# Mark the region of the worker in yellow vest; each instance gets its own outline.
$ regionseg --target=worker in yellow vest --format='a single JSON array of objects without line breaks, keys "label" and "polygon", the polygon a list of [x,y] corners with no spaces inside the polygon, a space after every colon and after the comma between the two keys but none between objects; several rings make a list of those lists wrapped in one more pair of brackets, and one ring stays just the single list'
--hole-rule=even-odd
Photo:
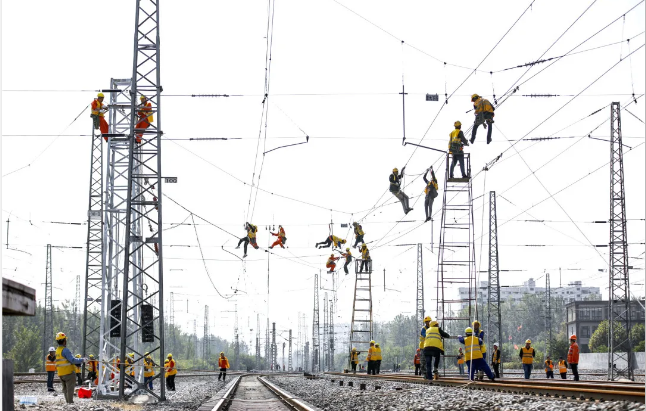
[{"label": "worker in yellow vest", "polygon": [[333,235],[329,235],[324,241],[316,243],[316,248],[329,248],[331,245],[333,249],[334,248],[336,247],[340,249],[342,248],[342,245],[346,243],[346,240]]},{"label": "worker in yellow vest", "polygon": [[492,364],[494,369],[494,373],[496,377],[496,378],[500,378],[500,373],[501,355],[501,351],[498,347],[498,343],[496,341],[493,345],[494,349],[492,357]]},{"label": "worker in yellow vest", "polygon": [[218,359],[218,365],[220,369],[220,373],[218,377],[218,381],[220,381],[220,377],[221,377],[224,382],[226,379],[226,372],[229,367],[230,369],[229,363],[227,358],[225,357],[224,352],[220,352],[220,356]]},{"label": "worker in yellow vest", "polygon": [[156,365],[149,352],[146,352],[144,355],[143,368],[144,366],[144,387],[147,383],[149,389],[152,390],[153,388],[153,381],[155,372],[154,368]]},{"label": "worker in yellow vest", "polygon": [[559,366],[559,373],[562,379],[567,379],[567,373],[568,365],[566,361],[561,357],[559,357],[558,368]]},{"label": "worker in yellow vest", "polygon": [[488,100],[483,98],[477,94],[473,94],[470,99],[473,103],[475,118],[474,124],[472,130],[471,144],[473,144],[475,140],[478,127],[482,124],[485,129],[489,127],[487,134],[487,145],[491,142],[492,129],[494,121],[494,107]]},{"label": "worker in yellow vest", "polygon": [[[429,328],[426,331],[424,347],[424,354],[426,362],[426,379],[433,379],[437,380],[439,377],[438,368],[440,359],[440,355],[444,355],[443,338],[450,338],[449,334],[442,330],[437,321],[432,321]],[[431,365],[433,365],[432,372],[431,376]]]},{"label": "worker in yellow vest", "polygon": [[357,365],[359,362],[359,353],[356,348],[353,347],[351,353],[350,357],[352,372],[353,370],[353,374],[356,374]]},{"label": "worker in yellow vest", "polygon": [[409,206],[409,198],[401,189],[401,184],[404,177],[405,169],[405,165],[399,174],[398,168],[394,168],[392,173],[389,177],[389,183],[390,181],[389,189],[392,194],[399,199],[402,205],[405,214],[407,214],[414,209]]},{"label": "worker in yellow vest", "polygon": [[[76,384],[77,386],[81,386],[82,384],[82,379],[81,366],[79,365],[75,365]],[[80,360],[81,356],[82,355],[78,354],[74,357]]]},{"label": "worker in yellow vest", "polygon": [[84,360],[83,358],[75,358],[66,346],[67,342],[67,336],[62,332],[58,332],[55,338],[58,344],[58,348],[56,350],[56,367],[59,378],[61,381],[63,394],[67,403],[73,403],[74,390],[75,386],[75,365],[83,364]]},{"label": "worker in yellow vest", "polygon": [[175,360],[173,359],[172,354],[169,353],[167,357],[168,362],[165,363],[166,367],[166,371],[165,376],[167,383],[168,388],[171,392],[176,390],[175,381],[175,377],[177,373],[176,364]]},{"label": "worker in yellow vest", "polygon": [[[426,172],[423,177],[423,179],[426,184],[424,191],[426,196],[425,197],[425,203],[426,223],[432,219],[432,208],[434,200],[438,195],[438,183],[433,170],[432,165]],[[426,176],[430,170],[431,176],[430,182],[426,177]]]},{"label": "worker in yellow vest", "polygon": [[53,385],[54,378],[57,369],[56,364],[56,353],[54,347],[50,347],[48,354],[45,359],[45,370],[47,373],[47,388],[48,392],[55,392]]},{"label": "worker in yellow vest", "polygon": [[[473,336],[478,337],[483,342],[481,346],[481,352],[484,360],[486,363],[486,356],[487,348],[485,342],[484,336],[484,332],[481,328],[481,323],[477,320],[472,321],[473,332]],[[480,370],[477,375],[479,380],[482,381],[484,377],[484,371]]]},{"label": "worker in yellow vest", "polygon": [[375,368],[376,374],[380,374],[380,367],[382,359],[382,354],[381,350],[380,345],[379,343],[375,343],[375,350],[374,354],[373,359],[375,362]]},{"label": "worker in yellow vest", "polygon": [[489,379],[493,381],[495,380],[495,376],[491,371],[487,363],[483,358],[482,351],[481,353],[482,340],[476,336],[473,335],[473,329],[469,327],[465,329],[466,337],[458,336],[458,341],[465,345],[465,357],[468,368],[469,378],[473,382],[475,371],[480,370],[484,371]]},{"label": "worker in yellow vest", "polygon": [[524,347],[519,350],[519,357],[522,363],[524,372],[524,379],[530,379],[531,374],[533,366],[533,360],[536,354],[535,350],[531,346],[531,340],[527,339]]},{"label": "worker in yellow vest", "polygon": [[469,144],[461,130],[461,122],[457,120],[454,124],[455,129],[450,134],[450,139],[448,147],[452,157],[452,161],[449,172],[449,178],[454,178],[454,170],[457,163],[459,163],[462,176],[462,178],[467,178],[468,176],[467,172],[465,171],[463,147],[469,145]]},{"label": "worker in yellow vest", "polygon": [[[420,339],[419,345],[419,349],[422,350],[424,349],[425,338],[426,336],[426,332],[430,327],[431,317],[427,315],[424,319],[424,323],[421,329],[420,334],[419,341]],[[426,360],[422,353],[420,374],[426,379]]]},{"label": "worker in yellow vest", "polygon": [[457,356],[457,362],[459,373],[460,375],[464,375],[464,362],[465,362],[464,358],[465,358],[462,348],[459,348],[459,350]]},{"label": "worker in yellow vest", "polygon": [[93,354],[89,354],[89,359],[87,363],[87,368],[88,372],[87,376],[90,381],[95,382],[93,381],[97,378],[98,368],[98,362],[95,358]]},{"label": "worker in yellow vest", "polygon": [[375,351],[375,342],[373,339],[371,342],[370,340],[370,345],[366,359],[368,363],[367,368],[367,374],[370,375],[376,375],[375,370],[375,359],[374,357],[376,356]]},{"label": "worker in yellow vest", "polygon": [[545,370],[546,374],[546,378],[549,379],[549,378],[554,379],[554,364],[552,360],[551,361],[550,356],[547,356],[546,360],[544,362]]},{"label": "worker in yellow vest", "polygon": [[258,229],[257,226],[247,222],[245,225],[245,230],[247,231],[247,235],[240,239],[236,249],[238,249],[243,242],[244,244],[244,253],[243,258],[247,257],[247,248],[249,243],[256,249],[258,249],[257,241],[256,237]]},{"label": "worker in yellow vest", "polygon": [[352,247],[358,248],[358,244],[366,242],[364,240],[364,236],[365,234],[363,230],[361,225],[356,222],[353,222],[352,224],[354,228],[355,240],[356,238],[355,243]]}]

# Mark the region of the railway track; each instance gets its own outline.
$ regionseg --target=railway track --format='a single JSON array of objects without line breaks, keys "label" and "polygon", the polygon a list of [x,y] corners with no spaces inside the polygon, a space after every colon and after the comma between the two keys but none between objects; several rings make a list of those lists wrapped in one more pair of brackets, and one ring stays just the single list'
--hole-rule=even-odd
[{"label": "railway track", "polygon": [[464,378],[454,377],[442,377],[438,380],[432,381],[426,380],[419,376],[412,376],[393,374],[383,374],[372,376],[365,374],[358,374],[336,373],[327,372],[325,374],[337,377],[341,379],[354,377],[378,381],[396,381],[404,383],[410,383],[458,387],[477,390],[489,390],[498,392],[540,396],[553,398],[597,401],[607,401],[612,400],[645,403],[645,383],[627,382],[589,381],[553,380],[535,380],[507,379],[501,378],[492,383],[487,380],[480,382],[470,382]]},{"label": "railway track", "polygon": [[267,380],[264,376],[254,375],[241,375],[234,380],[222,397],[215,399],[209,401],[199,407],[197,411],[238,411],[247,410],[278,411],[315,411],[319,409],[299,399],[294,398],[287,392]]}]

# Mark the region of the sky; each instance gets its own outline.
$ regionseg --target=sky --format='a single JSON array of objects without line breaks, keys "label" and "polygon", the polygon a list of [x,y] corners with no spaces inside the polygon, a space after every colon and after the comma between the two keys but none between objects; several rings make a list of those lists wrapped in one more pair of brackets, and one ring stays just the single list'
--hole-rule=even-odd
[{"label": "sky", "polygon": [[[403,144],[402,81],[405,86],[405,140],[445,151],[454,120],[462,121],[465,131],[473,121],[470,98],[474,92],[499,103],[491,145],[480,128],[475,144],[465,149],[472,157],[476,267],[479,272],[488,270],[488,192],[497,191],[498,241],[502,285],[518,285],[532,277],[542,283],[547,272],[565,284],[576,279],[608,296],[607,249],[593,246],[608,244],[609,224],[595,223],[609,219],[609,104],[621,102],[629,250],[632,294],[644,297],[645,180],[644,3],[636,0],[552,1],[518,1],[479,2],[365,1],[274,2],[268,116],[261,121],[266,69],[268,2],[193,1],[161,2],[160,16],[163,141],[163,176],[178,176],[178,184],[163,186],[164,194],[182,206],[164,198],[164,299],[175,294],[176,320],[187,332],[203,322],[204,305],[209,304],[213,334],[232,339],[235,305],[244,341],[259,313],[263,337],[267,315],[279,330],[297,329],[298,313],[304,313],[311,334],[314,275],[321,272],[321,300],[334,285],[324,266],[330,250],[316,250],[314,244],[325,239],[332,221],[335,234],[352,240],[351,232],[339,225],[361,220],[373,260],[373,319],[386,322],[400,313],[415,314],[417,242],[422,244],[426,311],[435,317],[437,253],[445,172],[444,154]],[[85,247],[91,123],[87,107],[98,89],[108,87],[111,78],[128,78],[132,72],[134,2],[117,0],[107,3],[2,0],[2,275],[35,287],[41,302],[44,294],[45,246],[53,244],[54,304],[73,297],[76,275],[85,276],[85,251]],[[267,227],[285,226],[289,248],[272,253],[250,249],[245,272],[234,248],[238,239],[216,228],[214,224],[242,238],[245,220],[259,225],[258,243],[265,248],[272,240]],[[440,182],[440,197],[435,201],[433,223],[420,224],[424,218],[421,174],[433,164]],[[401,207],[387,190],[391,168],[407,165],[405,183],[414,210],[404,220]],[[338,274],[336,324],[351,321],[353,276]],[[566,54],[564,58],[521,68],[515,66]],[[261,154],[276,147],[304,141],[309,135],[309,143]],[[231,97],[197,98],[190,94],[227,94]],[[439,102],[424,101],[426,93],[440,94]],[[486,173],[482,168],[502,153],[502,157]],[[188,140],[200,137],[240,138],[233,140]],[[519,89],[507,100],[499,98],[517,85]],[[541,142],[520,138],[561,137]],[[195,228],[205,255],[202,261]],[[208,280],[205,263],[217,290]],[[251,181],[262,189],[250,191]],[[190,226],[192,212],[198,226]]]}]

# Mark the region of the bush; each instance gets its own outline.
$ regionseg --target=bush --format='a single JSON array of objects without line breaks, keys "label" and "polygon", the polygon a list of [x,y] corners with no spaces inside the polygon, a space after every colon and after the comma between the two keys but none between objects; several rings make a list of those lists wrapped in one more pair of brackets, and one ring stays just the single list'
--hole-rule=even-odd
[{"label": "bush", "polygon": [[633,351],[636,352],[644,352],[645,350],[645,341],[643,340],[633,347]]},{"label": "bush", "polygon": [[608,351],[608,347],[605,345],[597,345],[599,346],[595,346],[595,347],[592,351],[592,352],[597,353],[607,353]]}]

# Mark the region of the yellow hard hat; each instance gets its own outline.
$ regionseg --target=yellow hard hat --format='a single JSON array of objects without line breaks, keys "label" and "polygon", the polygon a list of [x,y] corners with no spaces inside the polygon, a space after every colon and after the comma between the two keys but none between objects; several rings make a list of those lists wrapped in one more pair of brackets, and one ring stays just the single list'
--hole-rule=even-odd
[{"label": "yellow hard hat", "polygon": [[460,121],[456,121],[455,123],[454,121],[454,127],[461,127],[461,123]]},{"label": "yellow hard hat", "polygon": [[467,327],[465,330],[465,333],[468,334],[472,334],[473,332],[472,328],[471,327]]},{"label": "yellow hard hat", "polygon": [[375,344],[375,342],[376,341],[372,340],[371,339],[370,344]]},{"label": "yellow hard hat", "polygon": [[525,343],[527,344],[531,344],[531,340],[529,339],[527,339]]},{"label": "yellow hard hat", "polygon": [[224,353],[225,352],[220,352],[220,355],[223,355]]},{"label": "yellow hard hat", "polygon": [[355,347],[354,348],[353,346],[352,351],[357,351]]},{"label": "yellow hard hat", "polygon": [[471,101],[473,101],[478,98],[481,97],[477,94],[473,94],[471,97]]},{"label": "yellow hard hat", "polygon": [[66,339],[66,335],[62,332],[58,332],[55,338],[56,342],[57,341],[61,340]]},{"label": "yellow hard hat", "polygon": [[395,167],[393,170],[394,173],[397,173],[398,171],[397,167],[396,169]]},{"label": "yellow hard hat", "polygon": [[104,94],[100,92],[97,94],[97,97],[102,98],[100,97],[104,97]]},{"label": "yellow hard hat", "polygon": [[93,359],[95,357],[93,356],[95,355],[91,354],[90,353],[89,358]]},{"label": "yellow hard hat", "polygon": [[128,356],[132,358],[134,358],[134,353],[129,353]]},{"label": "yellow hard hat", "polygon": [[478,320],[474,320],[476,321],[473,321],[472,325],[474,326],[472,327],[476,327],[476,323],[478,327],[482,325],[481,324]]},{"label": "yellow hard hat", "polygon": [[81,358],[81,355],[80,354],[76,354],[75,357],[76,358]]},{"label": "yellow hard hat", "polygon": [[432,321],[430,324],[430,326],[434,327],[439,325],[440,324],[436,321]]},{"label": "yellow hard hat", "polygon": [[140,100],[145,100],[146,98],[143,94],[141,97],[140,95]]},{"label": "yellow hard hat", "polygon": [[149,352],[144,352],[146,353],[143,355],[148,356],[151,354]]},{"label": "yellow hard hat", "polygon": [[364,242],[362,245],[362,248],[367,248],[367,246]]},{"label": "yellow hard hat", "polygon": [[378,347],[380,346],[379,343],[375,343],[375,346]]},{"label": "yellow hard hat", "polygon": [[350,249],[351,248],[346,248],[346,252],[347,250],[349,253]]},{"label": "yellow hard hat", "polygon": [[430,316],[426,316],[424,319],[424,322],[428,322],[432,320]]},{"label": "yellow hard hat", "polygon": [[172,354],[170,352],[167,356],[168,358],[172,358]]},{"label": "yellow hard hat", "polygon": [[343,238],[341,241],[342,244],[345,244],[346,242],[345,238],[344,240]]}]

